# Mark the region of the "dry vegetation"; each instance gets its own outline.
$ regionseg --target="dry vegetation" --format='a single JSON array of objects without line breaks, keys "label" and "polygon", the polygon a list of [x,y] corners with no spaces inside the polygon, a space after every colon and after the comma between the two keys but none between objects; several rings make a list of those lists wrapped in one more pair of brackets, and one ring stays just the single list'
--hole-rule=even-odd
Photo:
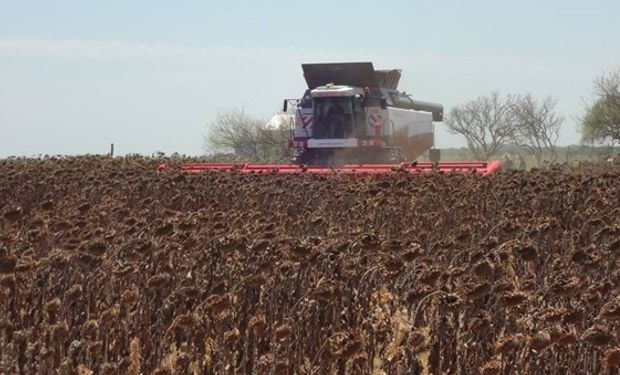
[{"label": "dry vegetation", "polygon": [[620,169],[597,167],[506,173],[486,178],[471,176],[390,177],[379,180],[308,176],[155,173],[155,163],[146,159],[82,157],[62,160],[0,161],[0,367],[5,373],[50,374],[502,374],[614,374],[620,362]]}]

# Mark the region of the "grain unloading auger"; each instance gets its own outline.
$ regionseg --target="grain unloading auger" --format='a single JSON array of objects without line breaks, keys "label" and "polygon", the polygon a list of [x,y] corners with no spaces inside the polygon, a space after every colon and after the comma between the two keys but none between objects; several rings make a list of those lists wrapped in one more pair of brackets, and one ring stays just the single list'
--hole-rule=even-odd
[{"label": "grain unloading auger", "polygon": [[[283,115],[293,119],[290,131],[289,147],[295,150],[296,155],[291,164],[272,165],[252,164],[203,163],[182,165],[181,170],[188,172],[214,171],[246,173],[308,173],[331,174],[335,173],[358,174],[379,174],[401,172],[416,175],[433,171],[446,172],[467,172],[485,175],[494,173],[501,169],[501,162],[439,162],[439,152],[434,148],[434,132],[433,121],[443,121],[443,105],[411,99],[407,93],[396,90],[401,74],[400,70],[375,70],[371,62],[349,63],[302,64],[304,77],[308,86],[301,99],[284,99]],[[428,151],[432,162],[411,162]],[[159,169],[167,169],[166,164]]]}]

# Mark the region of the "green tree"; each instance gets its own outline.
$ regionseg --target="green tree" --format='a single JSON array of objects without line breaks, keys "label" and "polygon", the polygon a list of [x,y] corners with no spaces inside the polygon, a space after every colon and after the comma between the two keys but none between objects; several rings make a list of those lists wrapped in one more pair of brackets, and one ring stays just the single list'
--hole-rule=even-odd
[{"label": "green tree", "polygon": [[596,79],[594,83],[595,91],[595,99],[593,103],[586,108],[586,112],[582,120],[582,141],[597,144],[607,144],[611,146],[620,143],[620,68],[613,72],[608,74],[604,74]]}]

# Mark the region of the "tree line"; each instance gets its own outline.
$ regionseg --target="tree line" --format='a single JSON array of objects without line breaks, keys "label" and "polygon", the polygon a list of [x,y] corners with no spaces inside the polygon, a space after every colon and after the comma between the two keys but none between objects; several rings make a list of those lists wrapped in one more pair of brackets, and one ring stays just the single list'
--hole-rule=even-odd
[{"label": "tree line", "polygon": [[523,95],[511,95],[501,96],[497,91],[452,108],[444,121],[451,133],[461,135],[466,139],[468,148],[478,160],[488,160],[508,144],[518,145],[522,149],[534,156],[538,164],[542,163],[543,154],[549,153],[553,162],[557,159],[556,149],[560,128],[565,118],[555,112],[556,100],[550,96],[541,101],[529,94]]},{"label": "tree line", "polygon": [[[463,136],[471,153],[479,160],[488,160],[498,154],[507,146],[516,146],[525,153],[532,155],[539,166],[545,159],[553,162],[558,160],[558,145],[559,133],[565,118],[556,111],[557,98],[550,96],[540,99],[528,94],[512,94],[502,95],[496,91],[455,106],[449,111],[444,122],[451,133]],[[261,120],[248,115],[242,110],[237,109],[219,113],[209,125],[204,140],[205,151],[219,161],[288,162],[292,156],[292,150],[288,147],[288,143],[293,119],[289,116],[276,116],[270,121]],[[604,74],[594,80],[594,98],[586,107],[579,121],[581,129],[582,143],[593,145],[614,147],[620,143],[620,66],[616,71]]]},{"label": "tree line", "polygon": [[[553,163],[558,158],[557,145],[560,130],[564,120],[563,116],[556,113],[557,100],[550,95],[541,100],[534,98],[531,94],[502,96],[496,91],[452,108],[445,121],[450,133],[461,135],[465,138],[469,149],[477,159],[488,160],[509,144],[517,146],[534,157],[539,166],[542,162],[543,156],[547,156]],[[580,121],[583,143],[613,146],[620,143],[620,68],[616,72],[603,75],[595,80],[595,97],[592,103],[586,107],[584,116]]]}]

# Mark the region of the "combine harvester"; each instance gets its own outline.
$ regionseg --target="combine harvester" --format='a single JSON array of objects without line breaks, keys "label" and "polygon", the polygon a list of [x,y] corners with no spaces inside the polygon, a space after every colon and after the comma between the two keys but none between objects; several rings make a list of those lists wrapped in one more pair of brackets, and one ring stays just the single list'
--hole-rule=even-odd
[{"label": "combine harvester", "polygon": [[[291,129],[289,147],[296,149],[296,156],[291,164],[270,165],[222,163],[199,163],[182,165],[180,170],[188,172],[216,171],[246,173],[308,173],[331,174],[335,173],[378,174],[398,172],[412,174],[419,174],[436,171],[440,173],[461,172],[488,175],[500,170],[501,162],[439,162],[439,150],[434,148],[434,130],[433,121],[443,121],[443,105],[411,99],[407,93],[396,90],[401,74],[400,70],[375,70],[371,62],[349,63],[302,64],[302,69],[308,87],[301,99],[284,99],[283,116],[294,116],[294,125]],[[430,162],[414,162],[428,150]],[[159,169],[167,169],[166,164]]]}]

